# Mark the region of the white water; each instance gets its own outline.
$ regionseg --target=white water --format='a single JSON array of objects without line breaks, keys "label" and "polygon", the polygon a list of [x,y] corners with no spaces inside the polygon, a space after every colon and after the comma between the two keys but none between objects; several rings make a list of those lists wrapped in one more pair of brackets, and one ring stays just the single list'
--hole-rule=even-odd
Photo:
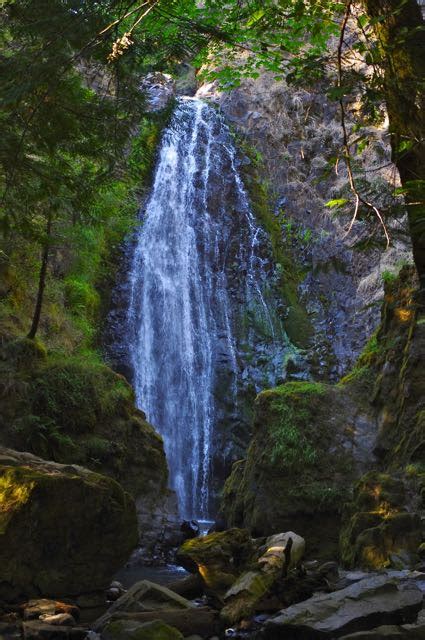
[{"label": "white water", "polygon": [[[137,236],[130,274],[130,302],[128,332],[137,404],[146,414],[149,421],[163,437],[170,471],[171,486],[176,490],[182,517],[208,519],[212,445],[216,416],[214,391],[222,362],[226,363],[230,398],[236,403],[238,367],[234,311],[235,305],[243,306],[254,297],[274,335],[273,323],[262,293],[263,272],[258,250],[260,232],[250,209],[246,193],[237,169],[235,149],[227,127],[214,109],[197,99],[181,99],[163,138],[153,186]],[[243,299],[236,300],[235,288],[228,285],[230,268],[242,284]]]}]

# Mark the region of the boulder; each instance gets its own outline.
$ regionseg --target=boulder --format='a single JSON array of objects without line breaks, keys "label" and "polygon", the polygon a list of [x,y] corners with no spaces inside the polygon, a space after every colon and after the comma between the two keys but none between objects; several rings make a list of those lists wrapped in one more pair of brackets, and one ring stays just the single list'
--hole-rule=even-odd
[{"label": "boulder", "polygon": [[167,584],[167,588],[176,593],[187,598],[191,599],[199,597],[203,594],[203,584],[201,579],[198,574],[191,574],[185,577]]},{"label": "boulder", "polygon": [[246,527],[254,537],[269,535],[277,531],[295,530],[307,540],[309,553],[324,559],[334,559],[337,553],[339,520],[342,505],[349,494],[349,489],[355,473],[351,444],[347,442],[346,432],[355,411],[348,395],[338,388],[318,383],[294,381],[262,392],[257,396],[254,407],[254,433],[245,461],[236,462],[225,484],[221,508],[228,525]]},{"label": "boulder", "polygon": [[384,625],[368,631],[362,631],[344,636],[340,640],[423,640],[425,637],[425,625],[404,625],[400,626],[392,625]]},{"label": "boulder", "polygon": [[[140,509],[152,511],[166,491],[168,473],[162,439],[146,421],[145,415],[134,407],[134,391],[124,378],[105,365],[91,362],[83,358],[62,358],[44,357],[36,341],[20,340],[0,346],[0,365],[10,367],[8,375],[15,383],[0,396],[0,445],[21,451],[28,451],[42,458],[64,464],[77,464],[113,478],[140,503]],[[74,292],[71,280],[66,286],[66,297],[79,295],[79,287]],[[25,394],[14,394],[13,390],[22,386],[28,390]]]},{"label": "boulder", "polygon": [[138,539],[136,513],[133,500],[116,481],[75,465],[64,465],[46,461],[29,454],[0,448],[0,598],[8,600],[38,596],[69,597],[107,587],[114,572],[125,562]]},{"label": "boulder", "polygon": [[113,603],[106,613],[98,619],[94,625],[95,630],[101,629],[108,623],[112,616],[119,617],[124,614],[131,613],[154,612],[158,613],[163,610],[185,610],[195,608],[192,603],[176,593],[161,585],[146,580],[142,580],[134,584],[129,590]]},{"label": "boulder", "polygon": [[278,640],[286,634],[293,640],[312,640],[316,638],[339,638],[348,634],[372,629],[381,624],[398,625],[415,621],[422,606],[423,594],[413,581],[392,579],[387,575],[380,575],[364,579],[344,589],[327,594],[320,594],[298,604],[293,605],[282,611],[276,616],[267,621],[265,628],[265,638]]},{"label": "boulder", "polygon": [[353,500],[345,506],[343,524],[340,536],[340,545],[341,559],[346,567],[360,566],[367,569],[379,569],[393,565],[397,568],[414,563],[417,558],[416,553],[422,540],[421,520],[418,514],[407,512],[405,508],[406,502],[406,491],[403,481],[388,474],[372,471],[363,476],[354,487]]},{"label": "boulder", "polygon": [[85,640],[87,633],[87,629],[81,627],[61,626],[48,624],[43,621],[32,620],[24,623],[23,622],[22,633],[23,640]]},{"label": "boulder", "polygon": [[293,532],[286,532],[269,537],[262,549],[263,552],[252,569],[242,574],[224,595],[224,606],[221,612],[221,619],[231,626],[243,618],[248,618],[254,613],[256,606],[266,595],[275,582],[298,564],[303,556],[305,548],[305,540]]},{"label": "boulder", "polygon": [[186,541],[179,549],[177,553],[177,561],[186,569],[201,576],[205,589],[219,596],[224,594],[244,569],[254,550],[253,544],[248,532],[243,529],[234,528],[223,532],[212,533],[206,536]]},{"label": "boulder", "polygon": [[159,620],[145,623],[141,623],[136,621],[126,620],[114,620],[109,622],[102,632],[102,640],[183,640],[183,635],[176,629],[166,624]]},{"label": "boulder", "polygon": [[119,612],[113,613],[106,623],[104,628],[109,625],[112,620],[128,621],[135,622],[142,624],[158,620],[178,630],[185,635],[192,633],[196,633],[200,635],[204,638],[209,638],[215,629],[218,615],[216,610],[206,607],[193,607],[186,609],[161,609],[154,611],[137,612],[133,613],[129,612]]}]

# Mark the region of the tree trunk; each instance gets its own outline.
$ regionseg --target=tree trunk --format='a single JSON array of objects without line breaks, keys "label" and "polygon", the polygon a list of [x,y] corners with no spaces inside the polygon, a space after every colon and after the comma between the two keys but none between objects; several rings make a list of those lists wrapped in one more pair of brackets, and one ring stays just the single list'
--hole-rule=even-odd
[{"label": "tree trunk", "polygon": [[31,328],[27,336],[30,339],[34,339],[38,329],[40,320],[45,286],[47,271],[49,256],[51,234],[52,216],[50,212],[48,214],[46,228],[46,236],[42,251],[42,257],[36,302],[33,316]]},{"label": "tree trunk", "polygon": [[399,170],[401,181],[405,194],[414,259],[420,281],[421,297],[423,301],[425,293],[425,201],[424,197],[425,175],[425,101],[424,97],[425,69],[425,43],[424,22],[420,8],[416,0],[362,0],[369,16],[377,21],[374,28],[381,47],[384,61],[384,90],[389,119],[393,160]]}]

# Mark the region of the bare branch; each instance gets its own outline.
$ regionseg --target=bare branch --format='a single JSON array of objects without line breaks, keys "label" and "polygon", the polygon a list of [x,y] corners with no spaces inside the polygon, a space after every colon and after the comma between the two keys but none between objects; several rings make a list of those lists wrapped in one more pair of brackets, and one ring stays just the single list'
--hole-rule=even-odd
[{"label": "bare branch", "polygon": [[[363,198],[359,192],[356,186],[352,165],[349,138],[346,122],[346,118],[343,95],[340,95],[339,100],[341,123],[343,134],[343,155],[347,170],[350,188],[355,198],[355,209],[347,231],[345,237],[349,234],[357,218],[360,205],[361,203],[373,211],[378,219],[383,229],[387,244],[387,249],[390,243],[390,238],[382,215],[377,207]],[[347,0],[346,7],[340,30],[340,34],[337,52],[337,87],[341,89],[343,85],[342,83],[343,75],[343,50],[347,25],[349,19],[351,14],[352,4],[352,0]]]}]

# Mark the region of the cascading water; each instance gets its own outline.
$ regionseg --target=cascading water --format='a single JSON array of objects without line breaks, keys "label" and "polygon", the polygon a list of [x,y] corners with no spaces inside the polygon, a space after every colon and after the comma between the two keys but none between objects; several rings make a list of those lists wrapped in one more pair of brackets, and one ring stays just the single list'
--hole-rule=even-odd
[{"label": "cascading water", "polygon": [[237,167],[236,153],[229,130],[216,110],[198,99],[179,99],[170,124],[164,133],[152,189],[136,237],[130,273],[130,293],[128,331],[129,347],[137,404],[146,414],[149,421],[163,436],[173,487],[176,491],[182,517],[208,518],[213,435],[217,418],[217,378],[226,375],[228,401],[237,405],[238,365],[238,348],[235,330],[239,311],[254,304],[274,337],[273,321],[262,292],[267,276],[259,250],[264,232],[256,225]]}]

